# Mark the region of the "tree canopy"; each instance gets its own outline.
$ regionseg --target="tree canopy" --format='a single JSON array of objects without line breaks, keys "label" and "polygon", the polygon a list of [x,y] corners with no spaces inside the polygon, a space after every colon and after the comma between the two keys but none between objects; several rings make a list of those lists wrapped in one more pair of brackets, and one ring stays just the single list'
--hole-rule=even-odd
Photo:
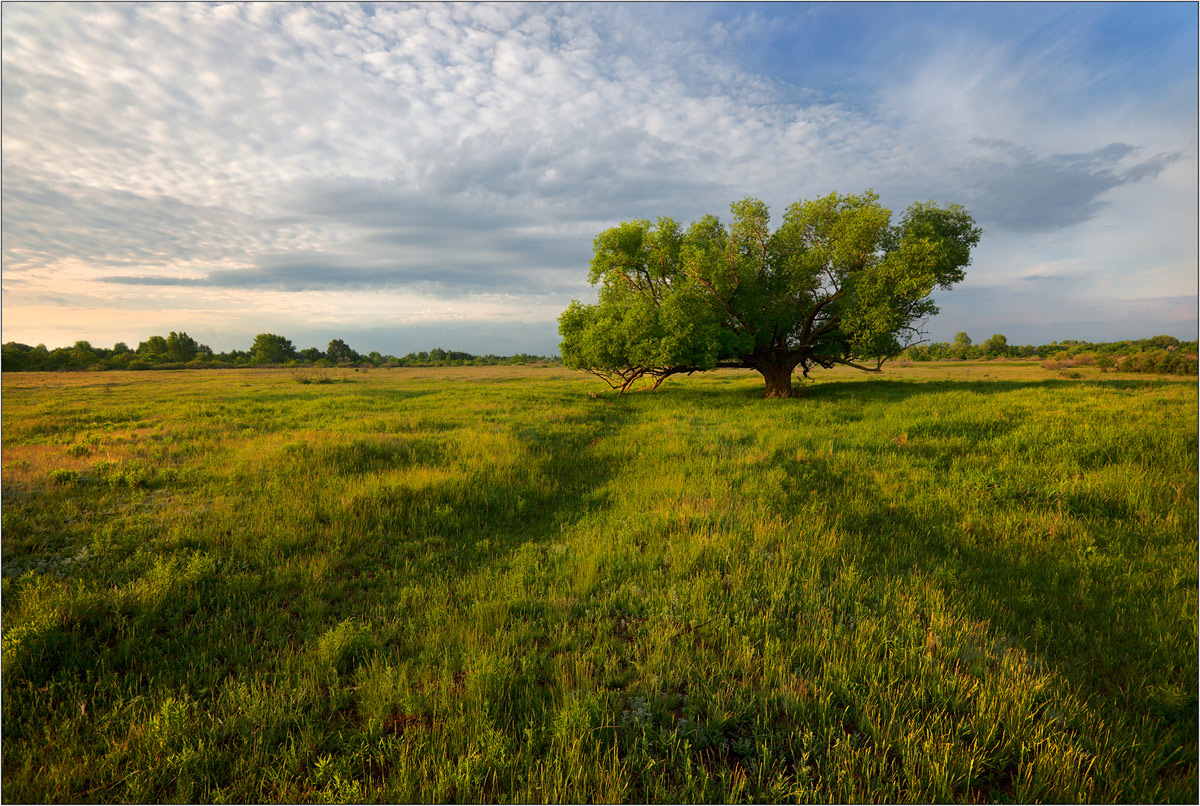
[{"label": "tree canopy", "polygon": [[345,340],[334,338],[329,343],[325,355],[330,361],[335,363],[356,361],[360,359],[360,355],[346,344]]},{"label": "tree canopy", "polygon": [[767,397],[790,395],[793,370],[846,365],[873,372],[923,335],[919,326],[938,310],[928,295],[936,288],[948,289],[962,278],[981,233],[970,214],[957,204],[913,203],[895,224],[873,191],[860,195],[831,195],[790,205],[780,226],[772,232],[767,204],[749,197],[731,205],[732,222],[727,226],[708,214],[685,230],[671,218],[625,222],[596,236],[589,281],[600,286],[598,304],[571,303],[559,318],[563,364],[597,375],[623,392],[640,380],[652,381],[654,388],[671,375],[725,367],[753,368],[765,376]]},{"label": "tree canopy", "polygon": [[251,347],[251,353],[254,364],[274,364],[281,363],[295,356],[295,350],[291,340],[277,334],[261,333],[256,336]]}]

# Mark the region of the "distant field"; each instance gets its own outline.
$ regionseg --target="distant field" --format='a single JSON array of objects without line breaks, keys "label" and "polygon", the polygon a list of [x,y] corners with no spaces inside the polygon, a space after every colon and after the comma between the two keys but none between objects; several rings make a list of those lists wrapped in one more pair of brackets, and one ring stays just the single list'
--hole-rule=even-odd
[{"label": "distant field", "polygon": [[3,375],[3,797],[4,801],[532,801],[536,802],[907,801],[1197,802],[1197,382],[1081,369],[1073,379],[1029,362],[892,366],[878,377],[846,370],[820,373],[801,399],[763,401],[760,376],[733,371],[669,380],[657,393],[614,397],[596,380],[561,369],[271,370]]}]

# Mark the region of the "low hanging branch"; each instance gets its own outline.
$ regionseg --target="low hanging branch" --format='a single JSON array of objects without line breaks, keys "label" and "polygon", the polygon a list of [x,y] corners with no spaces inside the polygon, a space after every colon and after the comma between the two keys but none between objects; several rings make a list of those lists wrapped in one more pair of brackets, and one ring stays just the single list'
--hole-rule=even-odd
[{"label": "low hanging branch", "polygon": [[622,395],[640,381],[652,379],[652,383],[645,391],[654,391],[670,376],[680,374],[689,374],[701,370],[695,367],[645,367],[640,366],[607,370],[592,368],[584,368],[584,371],[604,381],[611,389],[618,390],[618,396]]}]

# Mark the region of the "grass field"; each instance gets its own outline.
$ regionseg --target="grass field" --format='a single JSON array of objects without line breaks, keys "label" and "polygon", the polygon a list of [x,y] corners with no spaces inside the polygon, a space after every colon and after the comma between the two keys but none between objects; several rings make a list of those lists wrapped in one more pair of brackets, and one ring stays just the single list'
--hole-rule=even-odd
[{"label": "grass field", "polygon": [[761,377],[736,371],[668,381],[657,393],[612,397],[594,380],[559,369],[331,370],[324,378],[274,370],[4,375],[3,382],[3,800],[10,801],[873,801],[1197,802],[1197,383],[1086,369],[1075,380],[1027,363],[892,366],[881,376],[827,371],[799,399],[763,401]]}]

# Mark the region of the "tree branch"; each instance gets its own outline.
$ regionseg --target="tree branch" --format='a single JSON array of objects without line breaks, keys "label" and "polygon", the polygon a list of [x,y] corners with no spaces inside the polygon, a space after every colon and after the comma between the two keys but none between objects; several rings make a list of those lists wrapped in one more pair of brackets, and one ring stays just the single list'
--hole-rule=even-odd
[{"label": "tree branch", "polygon": [[887,359],[887,357],[881,357],[877,359],[877,363],[874,368],[863,366],[852,361],[845,359],[827,356],[812,356],[811,359],[817,362],[828,368],[830,364],[839,364],[848,366],[866,372],[876,373],[881,372],[882,365]]}]

